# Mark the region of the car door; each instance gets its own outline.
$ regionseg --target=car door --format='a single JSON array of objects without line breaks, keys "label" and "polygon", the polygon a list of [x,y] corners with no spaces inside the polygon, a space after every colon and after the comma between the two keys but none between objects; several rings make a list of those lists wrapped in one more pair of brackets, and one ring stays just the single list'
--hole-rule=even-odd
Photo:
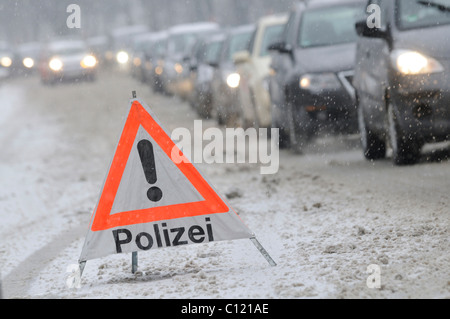
[{"label": "car door", "polygon": [[272,102],[276,107],[283,108],[285,105],[285,90],[288,83],[288,76],[294,67],[294,61],[293,57],[295,48],[295,40],[297,32],[298,18],[299,13],[297,10],[291,12],[289,19],[286,25],[280,40],[277,44],[284,45],[285,49],[291,49],[292,53],[284,52],[287,50],[272,50],[271,73],[270,87],[269,88]]}]

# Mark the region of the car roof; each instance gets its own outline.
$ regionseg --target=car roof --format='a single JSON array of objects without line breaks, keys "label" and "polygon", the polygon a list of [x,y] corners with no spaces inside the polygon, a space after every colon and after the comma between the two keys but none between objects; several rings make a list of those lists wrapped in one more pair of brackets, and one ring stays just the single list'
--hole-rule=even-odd
[{"label": "car roof", "polygon": [[245,24],[247,25],[243,25],[235,27],[229,30],[230,32],[230,33],[234,34],[238,33],[247,32],[251,31],[255,29],[255,25],[253,24]]},{"label": "car roof", "polygon": [[259,19],[257,23],[258,26],[262,26],[274,24],[286,23],[288,21],[288,17],[289,17],[288,13],[281,13],[283,14],[279,14],[264,16]]},{"label": "car roof", "polygon": [[367,2],[367,0],[311,0],[306,2],[306,8],[310,9],[328,7],[333,6],[337,6],[349,4],[363,4]]},{"label": "car roof", "polygon": [[59,40],[61,41],[51,42],[49,45],[49,49],[52,51],[57,51],[65,48],[74,47],[87,47],[85,42],[80,40]]},{"label": "car roof", "polygon": [[219,29],[219,25],[217,23],[207,22],[197,22],[199,23],[182,24],[174,26],[169,29],[169,33],[170,35],[175,34],[180,34],[194,32],[198,32],[212,30]]}]

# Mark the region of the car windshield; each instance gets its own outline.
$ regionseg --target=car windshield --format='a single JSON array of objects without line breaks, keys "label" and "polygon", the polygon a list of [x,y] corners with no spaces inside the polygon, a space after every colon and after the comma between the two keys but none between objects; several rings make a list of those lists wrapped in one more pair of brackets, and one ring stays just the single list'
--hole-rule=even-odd
[{"label": "car windshield", "polygon": [[227,57],[228,61],[232,61],[233,55],[237,52],[245,50],[248,48],[251,37],[253,33],[253,30],[250,31],[236,34],[231,37],[229,45]]},{"label": "car windshield", "polygon": [[195,35],[193,34],[178,34],[180,35],[175,35],[170,38],[169,41],[168,47],[168,51],[170,55],[176,54],[180,54],[186,52],[189,46],[193,43],[195,39]]},{"label": "car windshield", "polygon": [[205,55],[205,61],[209,63],[214,62],[214,63],[218,61],[221,50],[222,49],[223,41],[216,41],[208,44]]},{"label": "car windshield", "polygon": [[450,24],[450,0],[443,0],[423,1],[417,0],[413,1],[409,0],[397,0],[397,24],[400,29],[410,29],[435,26]]},{"label": "car windshield", "polygon": [[151,52],[153,53],[155,57],[160,57],[164,56],[166,48],[167,42],[166,40],[160,40],[153,43],[153,44],[150,48]]},{"label": "car windshield", "polygon": [[55,45],[52,49],[52,53],[56,55],[63,55],[61,56],[70,55],[84,54],[87,50],[85,46],[76,44],[71,44],[67,45]]},{"label": "car windshield", "polygon": [[315,10],[305,11],[303,15],[300,27],[299,38],[298,42],[299,46],[304,48],[311,47],[335,45],[339,44],[355,42],[357,39],[357,34],[355,30],[355,22],[364,14],[364,9],[360,6],[342,6]]},{"label": "car windshield", "polygon": [[260,56],[265,56],[269,55],[269,53],[268,46],[273,43],[280,37],[282,32],[284,28],[284,24],[279,24],[281,25],[275,25],[269,26],[265,29],[261,45],[261,49],[259,55]]}]

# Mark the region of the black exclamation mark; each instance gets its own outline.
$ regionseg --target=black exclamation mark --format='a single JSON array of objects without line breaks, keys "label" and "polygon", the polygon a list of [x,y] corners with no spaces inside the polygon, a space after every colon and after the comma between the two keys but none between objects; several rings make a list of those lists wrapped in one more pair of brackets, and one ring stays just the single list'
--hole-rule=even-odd
[{"label": "black exclamation mark", "polygon": [[[143,168],[146,179],[149,184],[155,184],[157,180],[155,161],[154,155],[153,146],[151,142],[147,140],[141,140],[137,145],[138,150],[140,158]],[[150,201],[156,202],[160,201],[163,195],[161,189],[155,186],[150,188],[147,192],[147,196]]]}]

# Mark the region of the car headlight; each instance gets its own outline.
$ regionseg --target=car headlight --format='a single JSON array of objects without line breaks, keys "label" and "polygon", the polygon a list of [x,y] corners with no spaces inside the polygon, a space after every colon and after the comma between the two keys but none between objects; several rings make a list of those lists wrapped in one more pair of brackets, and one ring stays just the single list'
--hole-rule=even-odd
[{"label": "car headlight", "polygon": [[53,58],[49,63],[49,65],[50,69],[56,72],[62,70],[63,66],[63,64],[61,60],[57,58]]},{"label": "car headlight", "polygon": [[415,51],[401,50],[395,50],[392,54],[392,63],[395,69],[401,73],[405,75],[411,75],[426,74],[442,72],[444,70],[442,66],[438,61],[433,58],[424,55],[420,53]]},{"label": "car headlight", "polygon": [[12,64],[12,59],[10,57],[6,56],[0,59],[0,65],[2,65],[4,67],[9,68]]},{"label": "car headlight", "polygon": [[133,60],[133,65],[137,67],[141,66],[142,65],[142,61],[139,57],[135,57]]},{"label": "car headlight", "polygon": [[164,70],[162,66],[157,66],[154,71],[155,71],[155,74],[158,75],[162,75],[162,74]]},{"label": "car headlight", "polygon": [[25,67],[29,69],[33,68],[35,63],[33,59],[28,57],[26,58],[24,58],[22,62]]},{"label": "car headlight", "polygon": [[307,90],[315,91],[330,90],[337,89],[341,87],[340,81],[334,73],[324,73],[320,74],[306,74],[301,77],[299,83],[300,88]]},{"label": "car headlight", "polygon": [[89,55],[85,57],[84,57],[80,64],[84,68],[94,68],[97,64],[97,60],[94,56],[90,55]]},{"label": "car headlight", "polygon": [[240,82],[240,75],[237,73],[231,73],[231,74],[227,76],[226,82],[229,87],[232,88],[237,88],[239,86]]},{"label": "car headlight", "polygon": [[129,59],[129,55],[128,53],[124,51],[119,51],[116,56],[117,62],[121,64],[125,64],[128,63]]},{"label": "car headlight", "polygon": [[182,65],[179,63],[175,63],[174,68],[175,71],[179,74],[183,73],[183,69],[184,70]]}]

